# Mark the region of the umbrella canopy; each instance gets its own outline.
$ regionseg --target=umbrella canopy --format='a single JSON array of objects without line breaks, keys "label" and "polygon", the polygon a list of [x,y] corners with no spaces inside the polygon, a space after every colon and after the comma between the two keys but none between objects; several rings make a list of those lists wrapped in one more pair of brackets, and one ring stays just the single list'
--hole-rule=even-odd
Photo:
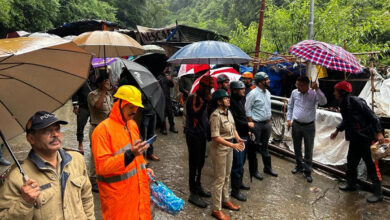
[{"label": "umbrella canopy", "polygon": [[165,49],[159,46],[155,45],[144,45],[143,47],[145,51],[145,53],[157,53],[166,55],[167,53]]},{"label": "umbrella canopy", "polygon": [[60,38],[32,37],[18,37],[20,38],[0,39],[0,129],[4,134],[7,139],[14,137],[23,132],[28,119],[32,115],[37,111],[42,110],[52,112],[62,106],[85,81],[88,76],[91,58],[90,54],[73,43]]},{"label": "umbrella canopy", "polygon": [[344,72],[354,73],[358,73],[362,71],[362,67],[357,60],[353,55],[342,48],[338,46],[333,45],[326,43],[313,40],[306,40],[290,47],[289,52],[294,55],[298,57],[302,58],[308,61],[325,67],[331,69]]},{"label": "umbrella canopy", "polygon": [[32,37],[40,37],[55,38],[62,38],[54,34],[50,34],[41,32],[33,32],[35,33],[28,34],[25,36]]},{"label": "umbrella canopy", "polygon": [[143,55],[142,55],[134,59],[133,61],[140,64],[145,67],[151,72],[152,72],[155,77],[156,77],[162,73],[167,64],[167,58],[165,54],[155,53],[148,53]]},{"label": "umbrella canopy", "polygon": [[253,59],[239,48],[231,44],[225,42],[215,41],[200,41],[188,45],[182,48],[169,58],[168,62],[175,64],[232,64],[247,63]]},{"label": "umbrella canopy", "polygon": [[83,33],[72,40],[79,46],[90,52],[95,57],[103,58],[108,57],[115,57],[130,56],[139,55],[144,53],[144,49],[137,41],[130,37],[124,34],[118,32],[108,31],[95,31]]},{"label": "umbrella canopy", "polygon": [[197,73],[201,71],[208,70],[210,69],[210,66],[207,64],[182,64],[179,70],[178,74],[178,78],[180,78],[185,75],[193,74]]},{"label": "umbrella canopy", "polygon": [[[124,67],[130,72],[131,76],[135,81],[137,83],[136,87],[140,88],[142,92],[146,97],[152,105],[158,116],[163,119],[165,115],[165,98],[161,87],[159,83],[152,73],[147,69],[143,66],[135,62],[123,59],[120,59],[117,61],[110,65],[112,66],[115,64],[120,63],[120,68],[113,69],[113,74],[120,74],[122,73],[121,69]],[[130,82],[134,82],[131,79]],[[114,65],[117,66],[119,65]]]},{"label": "umbrella canopy", "polygon": [[92,58],[92,59],[91,63],[94,68],[100,67],[111,64],[112,62],[116,61],[116,58],[94,58],[96,57]]},{"label": "umbrella canopy", "polygon": [[[215,91],[217,89],[216,84],[217,86],[216,79],[219,75],[225,74],[229,79],[231,81],[237,81],[241,78],[241,74],[238,73],[234,68],[230,67],[222,67],[224,68],[220,68],[212,70],[206,73],[202,76],[209,75],[213,77],[214,79],[214,84],[215,84],[214,89]],[[194,93],[198,88],[199,86],[199,82],[201,78],[201,77],[198,77],[193,84],[190,93]]]}]

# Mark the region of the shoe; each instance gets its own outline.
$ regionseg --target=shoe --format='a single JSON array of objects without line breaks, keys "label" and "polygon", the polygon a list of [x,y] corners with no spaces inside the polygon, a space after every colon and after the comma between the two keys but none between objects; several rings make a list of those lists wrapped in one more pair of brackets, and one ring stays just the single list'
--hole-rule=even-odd
[{"label": "shoe", "polygon": [[201,189],[198,194],[198,195],[202,197],[209,198],[211,197],[211,193],[207,191],[205,191],[202,187]]},{"label": "shoe", "polygon": [[247,199],[242,193],[238,192],[233,192],[232,190],[231,195],[232,197],[240,201],[244,201],[243,202],[247,201]]},{"label": "shoe", "polygon": [[240,188],[242,190],[250,190],[250,186],[247,185],[243,183],[241,183]]},{"label": "shoe", "polygon": [[229,220],[230,218],[220,210],[217,211],[213,210],[211,215],[216,218],[220,220]]},{"label": "shoe", "polygon": [[160,133],[164,135],[167,135],[167,133],[168,135],[167,130],[160,130]]},{"label": "shoe", "polygon": [[272,168],[267,168],[269,169],[263,169],[264,173],[268,174],[272,176],[276,177],[279,175],[277,173],[272,170]]},{"label": "shoe", "polygon": [[357,184],[352,184],[347,182],[346,184],[342,185],[339,186],[339,189],[345,191],[354,191],[358,190],[358,188]]},{"label": "shoe", "polygon": [[155,161],[159,161],[161,159],[159,157],[153,154],[149,154],[151,155],[147,155],[147,159]]},{"label": "shoe", "polygon": [[262,158],[264,166],[263,170],[264,172],[265,173],[275,177],[279,176],[278,175],[278,174],[272,170],[271,156],[262,156]]},{"label": "shoe", "polygon": [[382,186],[380,185],[382,185],[380,181],[376,181],[378,182],[374,182],[373,185],[374,191],[372,195],[367,198],[367,202],[372,203],[374,203],[379,202],[383,200],[382,190]]},{"label": "shoe", "polygon": [[190,197],[189,197],[188,201],[196,206],[200,207],[201,208],[206,208],[208,204],[204,201],[203,200],[200,196],[194,193],[191,193]]},{"label": "shoe", "polygon": [[304,177],[306,178],[307,182],[311,183],[313,180],[310,174],[303,173]]},{"label": "shoe", "polygon": [[169,130],[174,133],[178,133],[178,130],[174,127],[170,127],[170,129]]},{"label": "shoe", "polygon": [[0,165],[4,166],[8,166],[12,164],[7,160],[5,158],[1,157],[0,160]]},{"label": "shoe", "polygon": [[291,173],[293,174],[296,174],[302,172],[303,170],[303,168],[301,167],[296,166],[292,171],[291,169]]},{"label": "shoe", "polygon": [[240,209],[240,207],[236,205],[235,206],[232,202],[228,201],[230,202],[222,202],[222,207],[233,211],[239,211]]},{"label": "shoe", "polygon": [[254,176],[255,178],[261,181],[262,179],[263,181],[263,176],[261,175],[259,171],[256,171],[255,175]]}]

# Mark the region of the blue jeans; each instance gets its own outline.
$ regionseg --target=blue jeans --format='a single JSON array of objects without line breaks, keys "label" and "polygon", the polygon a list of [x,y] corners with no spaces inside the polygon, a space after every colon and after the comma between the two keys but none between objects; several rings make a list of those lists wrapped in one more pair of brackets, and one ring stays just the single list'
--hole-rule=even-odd
[{"label": "blue jeans", "polygon": [[[236,190],[238,191],[241,185],[244,172],[244,166],[246,159],[246,152],[247,142],[245,142],[245,150],[241,152],[237,151],[238,150],[233,150],[233,161],[231,175],[231,180],[232,190]],[[248,137],[240,137],[243,138],[241,139],[248,140]],[[237,143],[236,141],[233,142]]]},{"label": "blue jeans", "polygon": [[[152,114],[154,115],[143,115],[142,119],[141,120],[140,132],[143,140],[147,140],[152,137],[153,137],[155,133],[156,123],[156,114]],[[150,155],[153,154],[153,146],[152,143],[148,149],[147,148],[146,155]]]}]

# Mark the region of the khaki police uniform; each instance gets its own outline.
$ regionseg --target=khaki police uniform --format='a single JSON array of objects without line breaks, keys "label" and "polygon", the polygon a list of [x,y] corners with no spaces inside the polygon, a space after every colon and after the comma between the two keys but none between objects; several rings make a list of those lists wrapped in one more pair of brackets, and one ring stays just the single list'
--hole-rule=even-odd
[{"label": "khaki police uniform", "polygon": [[[227,146],[219,144],[213,141],[211,146],[210,153],[212,161],[214,172],[214,177],[212,195],[213,210],[221,210],[221,203],[230,201],[229,195],[230,177],[231,170],[233,157],[233,149]],[[232,115],[229,110],[223,110],[218,108],[210,115],[210,123],[211,137],[214,138],[219,136],[228,141],[233,143],[234,133],[236,129],[234,120]]]}]

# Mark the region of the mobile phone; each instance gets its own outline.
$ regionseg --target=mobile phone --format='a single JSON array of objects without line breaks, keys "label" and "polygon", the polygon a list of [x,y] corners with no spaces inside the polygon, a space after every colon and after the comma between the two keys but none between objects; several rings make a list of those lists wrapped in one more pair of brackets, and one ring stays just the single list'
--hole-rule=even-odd
[{"label": "mobile phone", "polygon": [[157,139],[157,135],[155,135],[146,141],[149,145],[153,144],[156,140]]}]

